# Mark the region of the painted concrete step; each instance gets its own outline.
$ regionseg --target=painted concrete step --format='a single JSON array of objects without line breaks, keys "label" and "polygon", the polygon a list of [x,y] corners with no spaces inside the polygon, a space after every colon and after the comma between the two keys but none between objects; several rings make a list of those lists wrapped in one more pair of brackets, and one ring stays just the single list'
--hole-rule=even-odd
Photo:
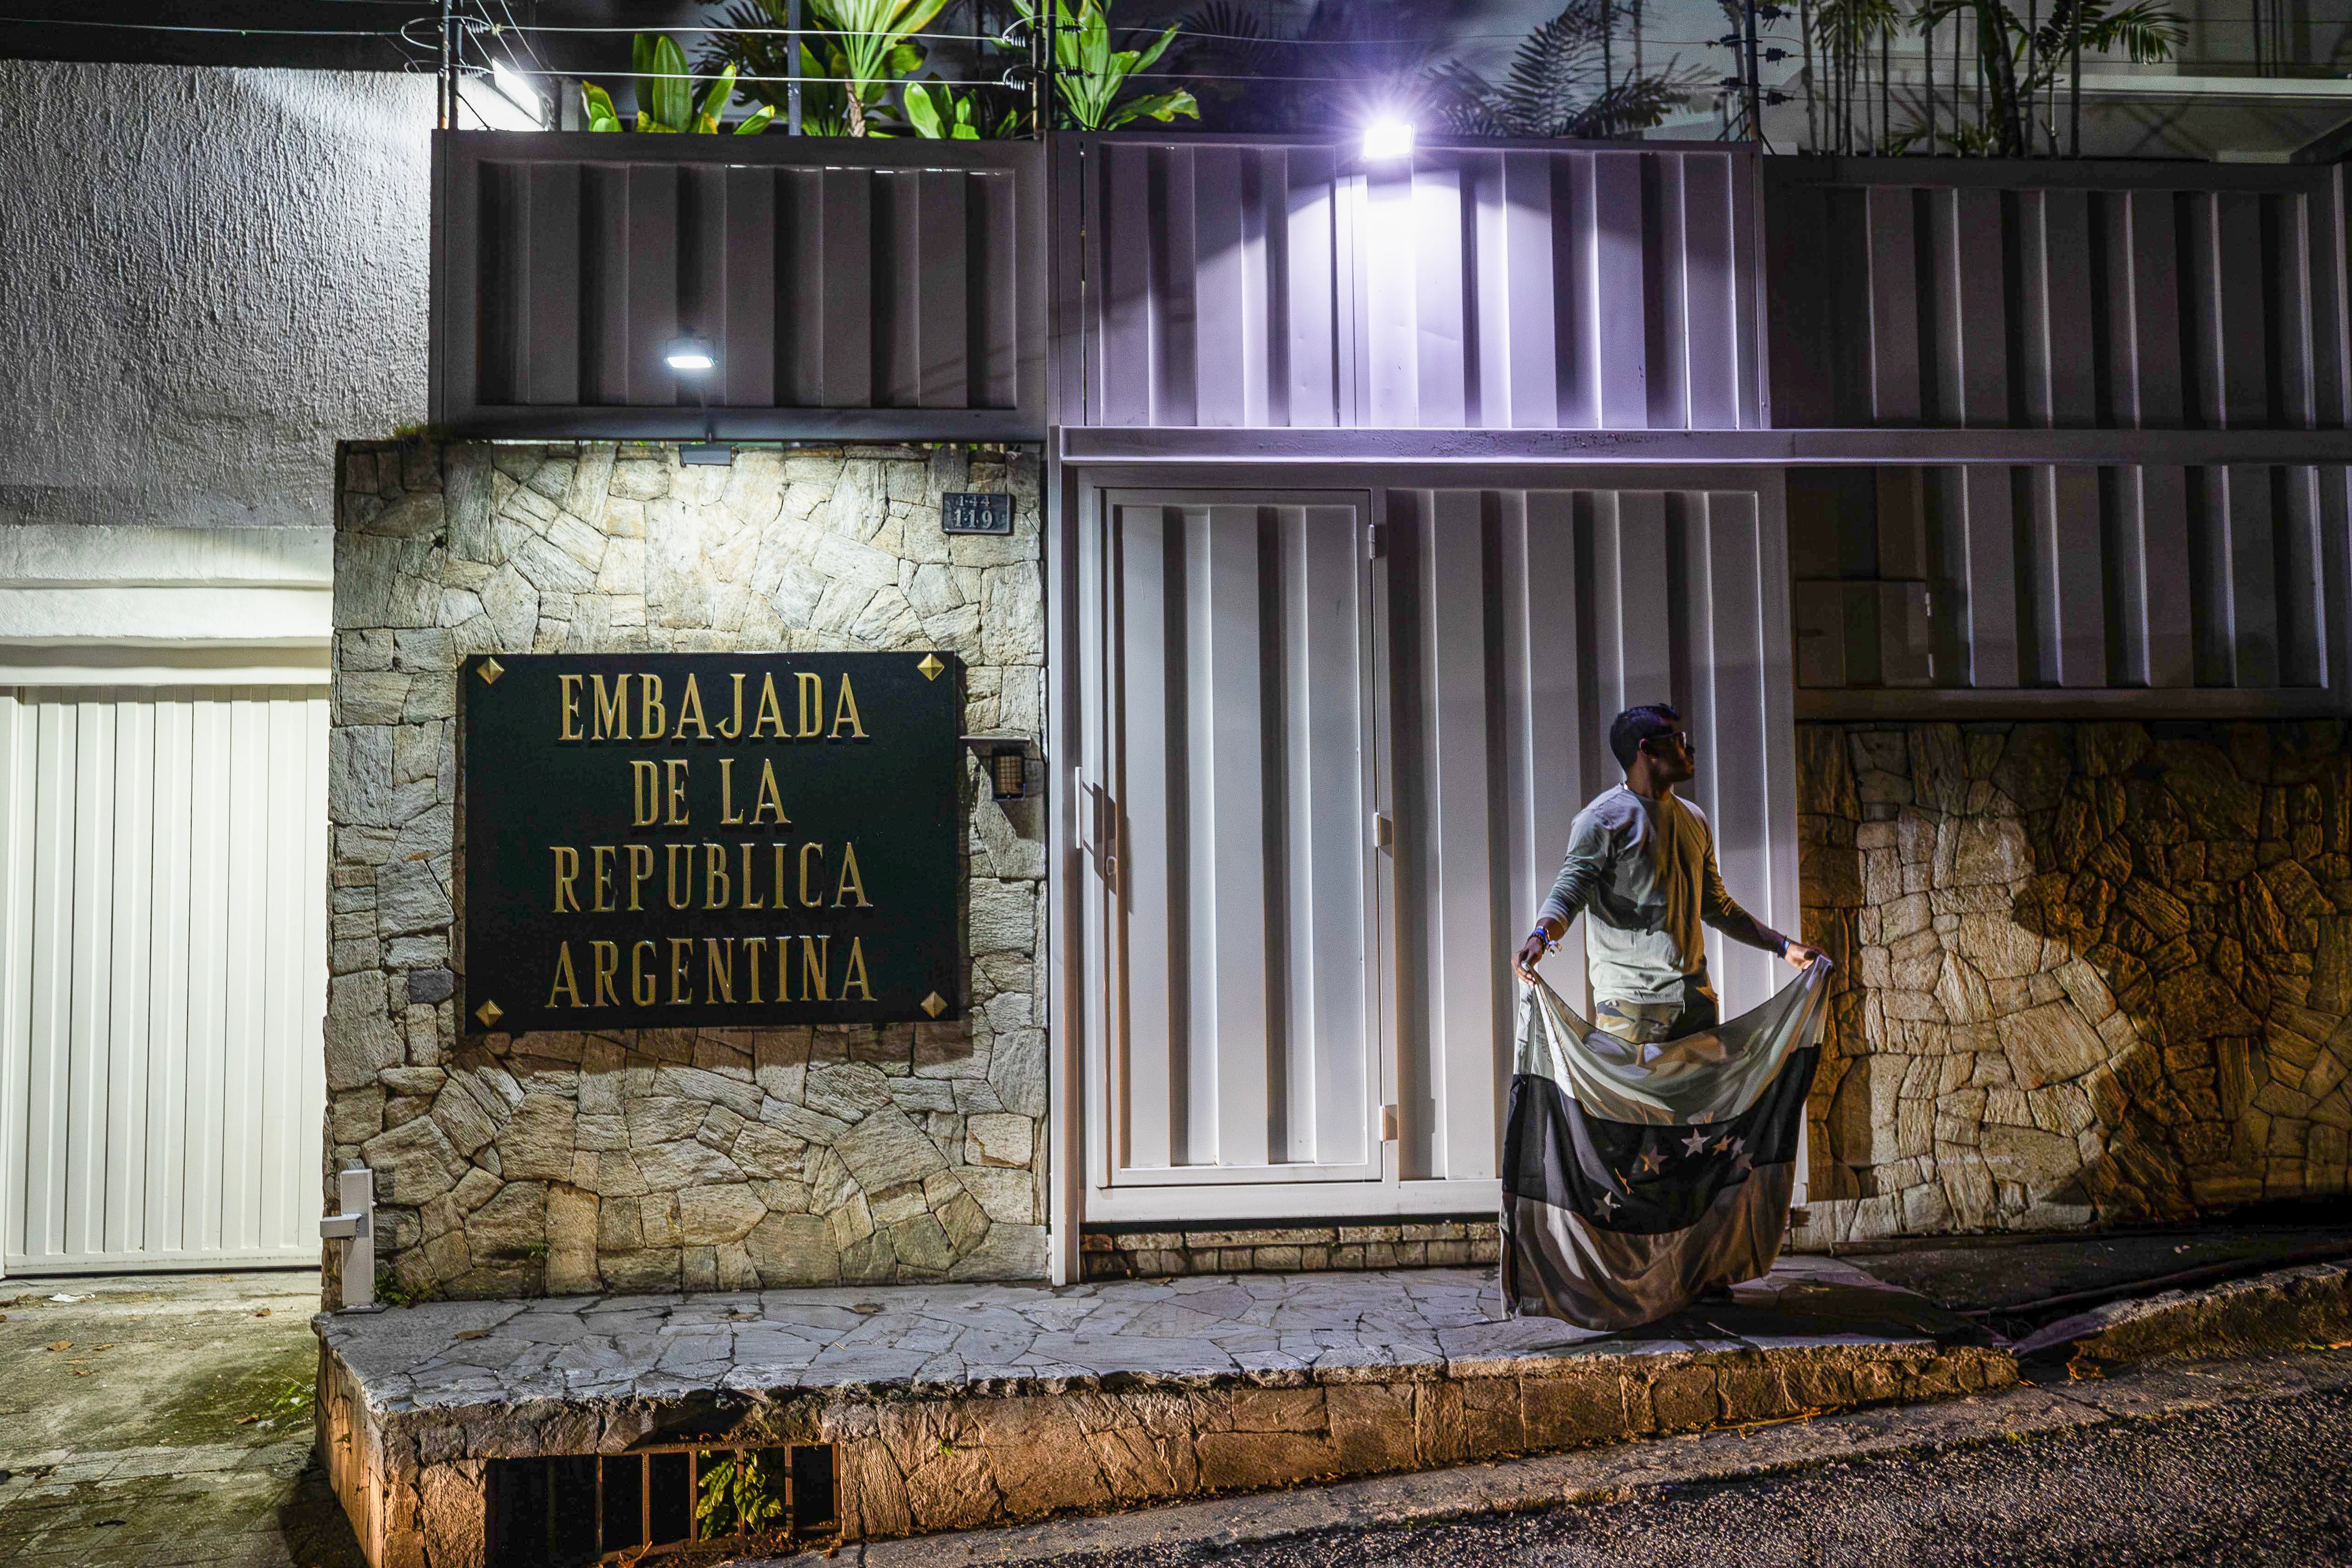
[{"label": "painted concrete step", "polygon": [[1493,1270],[1444,1269],[1107,1281],[1075,1286],[939,1285],[440,1303],[320,1320],[322,1445],[332,1478],[375,1568],[471,1568],[482,1560],[488,1462],[553,1455],[621,1455],[667,1444],[733,1448],[831,1444],[841,1537],[876,1540],[1336,1478],[1398,1471],[2008,1386],[2017,1366],[1955,1315],[1833,1260],[1802,1256],[1717,1301],[1630,1333],[1599,1334],[1546,1320],[1501,1318]]}]

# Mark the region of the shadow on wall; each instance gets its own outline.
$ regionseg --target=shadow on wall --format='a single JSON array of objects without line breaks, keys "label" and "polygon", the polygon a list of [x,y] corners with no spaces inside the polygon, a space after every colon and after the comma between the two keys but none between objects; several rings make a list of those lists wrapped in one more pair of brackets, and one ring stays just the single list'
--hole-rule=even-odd
[{"label": "shadow on wall", "polygon": [[2065,1228],[2183,1218],[2253,1201],[2344,1192],[2352,1115],[2352,760],[2340,723],[2161,723],[1799,726],[1801,883],[1807,936],[1834,956],[1842,972],[1812,1103],[1810,1242],[1904,1234]]}]

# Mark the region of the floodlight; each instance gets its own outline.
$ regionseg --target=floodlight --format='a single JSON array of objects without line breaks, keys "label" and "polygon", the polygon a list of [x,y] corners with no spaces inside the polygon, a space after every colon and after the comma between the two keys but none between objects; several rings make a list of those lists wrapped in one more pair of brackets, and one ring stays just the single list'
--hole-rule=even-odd
[{"label": "floodlight", "polygon": [[1370,123],[1363,131],[1360,153],[1366,162],[1402,160],[1412,156],[1415,141],[1415,128],[1412,122],[1394,117],[1383,117]]},{"label": "floodlight", "polygon": [[493,60],[491,69],[493,85],[500,95],[530,119],[532,129],[545,125],[547,113],[545,102],[525,75],[514,69],[502,60]]},{"label": "floodlight", "polygon": [[689,331],[670,340],[664,350],[666,363],[675,371],[694,373],[708,372],[716,367],[715,350],[711,343],[698,333]]}]

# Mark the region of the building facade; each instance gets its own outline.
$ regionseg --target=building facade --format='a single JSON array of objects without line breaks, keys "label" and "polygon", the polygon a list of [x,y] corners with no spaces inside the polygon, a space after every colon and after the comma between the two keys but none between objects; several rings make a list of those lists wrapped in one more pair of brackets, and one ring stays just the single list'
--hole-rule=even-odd
[{"label": "building facade", "polygon": [[[246,1258],[123,1228],[199,1189],[158,1153],[119,1195],[110,1150],[197,1125],[250,1160],[285,1256],[309,1258],[313,1178],[357,1162],[376,1172],[387,1290],[483,1296],[830,1282],[1476,1260],[1488,1241],[1516,998],[1504,960],[1533,914],[1577,806],[1611,779],[1605,726],[1628,703],[1674,700],[1690,720],[1727,882],[1761,919],[1831,946],[1843,987],[1817,1097],[1799,1245],[1906,1233],[2094,1226],[2343,1190],[2347,1114],[2336,926],[2352,894],[2343,859],[2347,264],[2336,170],[1769,160],[1725,145],[1434,145],[1381,165],[1339,143],[1140,135],[930,145],[459,132],[374,172],[406,196],[347,221],[345,251],[433,264],[432,296],[366,283],[383,398],[348,392],[357,328],[321,320],[301,355],[345,380],[252,391],[311,417],[320,493],[283,517],[135,570],[32,485],[7,612],[25,618],[7,807],[15,962],[0,1076],[9,1270]],[[463,661],[477,654],[936,651],[963,670],[966,732],[1036,753],[1035,793],[1001,801],[966,761],[958,1016],[934,1022],[505,1033],[464,1013]],[[88,953],[158,952],[160,889],[196,884],[241,810],[285,833],[247,896],[186,918],[188,988],[280,1011],[202,1014],[226,1065],[321,1029],[302,1073],[202,1066],[134,1006],[93,1013]],[[1719,943],[1709,957],[1730,1008],[1768,996],[1777,967]],[[235,624],[194,683],[174,593]],[[950,534],[948,496],[1009,496],[1010,535]],[[230,694],[120,706],[131,665]],[[211,779],[229,816],[149,804],[181,779]],[[718,364],[692,384],[662,363],[679,333],[707,338]],[[107,831],[56,825],[104,785]],[[1574,943],[1547,969],[1579,995]],[[220,521],[222,476],[188,519]]]}]

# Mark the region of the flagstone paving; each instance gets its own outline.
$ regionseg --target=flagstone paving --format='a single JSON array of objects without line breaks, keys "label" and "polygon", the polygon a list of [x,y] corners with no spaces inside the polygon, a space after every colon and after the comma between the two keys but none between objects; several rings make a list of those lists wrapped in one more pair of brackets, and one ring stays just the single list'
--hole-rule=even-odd
[{"label": "flagstone paving", "polygon": [[956,1284],[432,1303],[369,1316],[321,1315],[328,1460],[378,1564],[427,1562],[404,1542],[481,1537],[485,1459],[618,1452],[661,1442],[751,1447],[812,1442],[834,1445],[843,1534],[875,1539],[1346,1475],[1370,1474],[2003,1386],[2016,1369],[1948,1312],[1831,1259],[1792,1258],[1734,1294],[1633,1333],[1598,1333],[1553,1321],[1502,1318],[1493,1270],[1466,1269],[1112,1281],[1062,1287]]},{"label": "flagstone paving", "polygon": [[696,1392],[1015,1395],[1232,1378],[1267,1385],[1391,1379],[1399,1374],[1475,1375],[1529,1358],[1927,1343],[1962,1333],[1963,1320],[1833,1259],[1784,1258],[1768,1278],[1739,1286],[1732,1302],[1707,1304],[1633,1333],[1603,1333],[1542,1318],[1503,1319],[1492,1270],[1427,1270],[1105,1281],[1073,1286],[923,1285],[434,1303],[365,1316],[321,1315],[316,1323],[328,1350],[356,1375],[379,1409],[429,1411],[536,1401],[675,1396]]}]

